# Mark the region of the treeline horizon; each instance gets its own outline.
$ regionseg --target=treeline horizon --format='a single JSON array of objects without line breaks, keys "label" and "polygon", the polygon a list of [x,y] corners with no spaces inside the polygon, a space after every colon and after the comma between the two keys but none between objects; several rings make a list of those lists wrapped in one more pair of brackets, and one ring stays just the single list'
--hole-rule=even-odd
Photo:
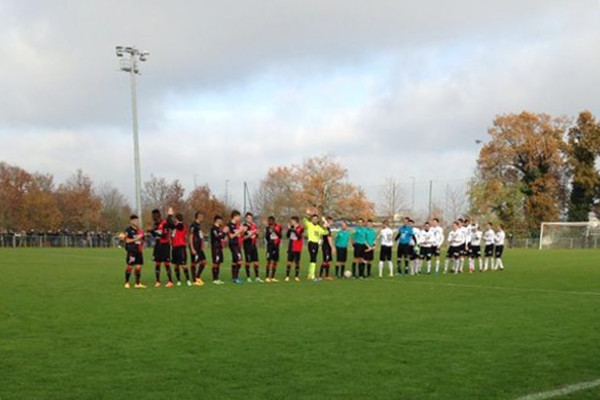
[{"label": "treeline horizon", "polygon": [[[542,221],[587,221],[589,212],[598,212],[600,196],[600,174],[596,165],[600,154],[600,124],[590,111],[583,111],[575,118],[564,117],[554,118],[549,115],[526,112],[496,116],[488,132],[490,140],[483,144],[477,160],[477,169],[466,190],[449,194],[452,204],[442,207],[433,203],[430,215],[412,215],[418,220],[436,217],[448,224],[457,217],[468,216],[483,222],[501,223],[513,234],[525,237],[536,237]],[[89,176],[78,170],[63,182],[56,183],[52,174],[29,172],[19,167],[0,161],[0,230],[27,230],[44,231],[66,229],[73,231],[117,231],[124,228],[133,209],[126,197],[110,183],[95,185]],[[382,185],[377,204],[370,199],[362,188],[349,181],[347,169],[331,156],[323,155],[306,159],[303,163],[269,168],[252,199],[256,209],[250,210],[264,217],[274,215],[282,221],[293,215],[301,215],[307,207],[316,208],[322,214],[341,219],[372,218],[389,219],[407,210],[405,193],[398,189],[396,178],[387,178]],[[200,211],[209,219],[218,213],[226,217],[234,207],[216,196],[207,184],[196,187],[187,193],[179,180],[169,181],[152,175],[143,185],[142,198],[144,227],[150,227],[150,210],[157,208],[164,211],[171,206],[186,216],[186,222],[190,222],[195,212]]]}]

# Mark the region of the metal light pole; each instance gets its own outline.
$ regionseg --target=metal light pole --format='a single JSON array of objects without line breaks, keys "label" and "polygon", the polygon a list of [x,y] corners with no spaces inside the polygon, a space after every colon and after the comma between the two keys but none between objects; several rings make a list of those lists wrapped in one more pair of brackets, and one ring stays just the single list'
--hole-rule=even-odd
[{"label": "metal light pole", "polygon": [[[138,66],[138,62],[145,62],[149,55],[149,51],[141,51],[134,47],[130,47],[116,46],[116,54],[120,61],[120,71],[129,72],[131,84],[131,95],[132,117],[134,149],[135,187],[136,193],[136,208],[139,219],[140,226],[143,226],[142,216],[141,186],[141,168],[139,150],[139,140],[138,127],[136,81],[136,75],[140,73]],[[124,58],[124,55],[128,55],[128,58]]]}]

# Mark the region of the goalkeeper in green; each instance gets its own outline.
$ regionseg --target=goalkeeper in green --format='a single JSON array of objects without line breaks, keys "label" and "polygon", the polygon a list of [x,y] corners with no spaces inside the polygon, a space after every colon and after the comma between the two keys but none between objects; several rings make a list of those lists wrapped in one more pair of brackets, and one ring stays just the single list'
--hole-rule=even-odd
[{"label": "goalkeeper in green", "polygon": [[[317,213],[311,213],[311,209],[307,209],[306,212],[307,216],[302,219],[308,236],[308,248],[310,259],[308,278],[310,280],[316,280],[316,266],[319,246],[322,236],[327,235],[328,231],[323,227],[319,225],[319,217]],[[308,217],[310,214],[310,220]]]}]

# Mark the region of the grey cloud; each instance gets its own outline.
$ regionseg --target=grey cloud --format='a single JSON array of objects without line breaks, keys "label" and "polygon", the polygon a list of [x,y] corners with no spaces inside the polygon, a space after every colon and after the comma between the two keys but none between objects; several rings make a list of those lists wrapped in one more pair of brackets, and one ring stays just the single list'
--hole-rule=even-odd
[{"label": "grey cloud", "polygon": [[426,43],[471,36],[528,31],[537,25],[543,28],[547,18],[559,16],[563,20],[579,16],[588,4],[543,0],[493,2],[464,0],[448,2],[430,0],[417,2],[392,0],[362,1],[323,0],[262,2],[240,1],[211,2],[207,1],[91,1],[9,1],[3,11],[7,24],[0,29],[0,91],[11,94],[0,99],[0,118],[7,124],[63,127],[122,124],[129,107],[125,85],[126,77],[115,72],[117,62],[112,51],[116,44],[136,44],[152,51],[150,63],[144,67],[143,82],[140,87],[142,106],[147,123],[160,123],[168,96],[187,96],[202,91],[239,84],[256,73],[279,66],[292,66],[290,73],[297,73],[308,65],[327,70],[338,64],[361,62],[370,55],[389,48],[414,48]]}]

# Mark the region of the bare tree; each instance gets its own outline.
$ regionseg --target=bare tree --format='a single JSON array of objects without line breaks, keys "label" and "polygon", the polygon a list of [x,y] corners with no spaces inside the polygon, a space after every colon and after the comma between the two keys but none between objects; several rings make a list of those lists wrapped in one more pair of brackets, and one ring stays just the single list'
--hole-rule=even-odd
[{"label": "bare tree", "polygon": [[407,209],[406,201],[406,197],[395,178],[390,177],[385,180],[381,187],[379,197],[378,206],[378,210],[381,215],[386,217],[392,219],[403,210]]},{"label": "bare tree", "polygon": [[446,185],[444,193],[445,193],[445,198],[444,215],[446,218],[453,219],[458,218],[462,216],[467,212],[469,203],[466,188],[460,186],[456,186]]},{"label": "bare tree", "polygon": [[100,215],[104,228],[112,231],[116,231],[125,227],[127,223],[127,216],[131,213],[131,209],[125,196],[116,188],[107,182],[100,185],[99,186],[96,191],[100,199],[101,205]]}]

